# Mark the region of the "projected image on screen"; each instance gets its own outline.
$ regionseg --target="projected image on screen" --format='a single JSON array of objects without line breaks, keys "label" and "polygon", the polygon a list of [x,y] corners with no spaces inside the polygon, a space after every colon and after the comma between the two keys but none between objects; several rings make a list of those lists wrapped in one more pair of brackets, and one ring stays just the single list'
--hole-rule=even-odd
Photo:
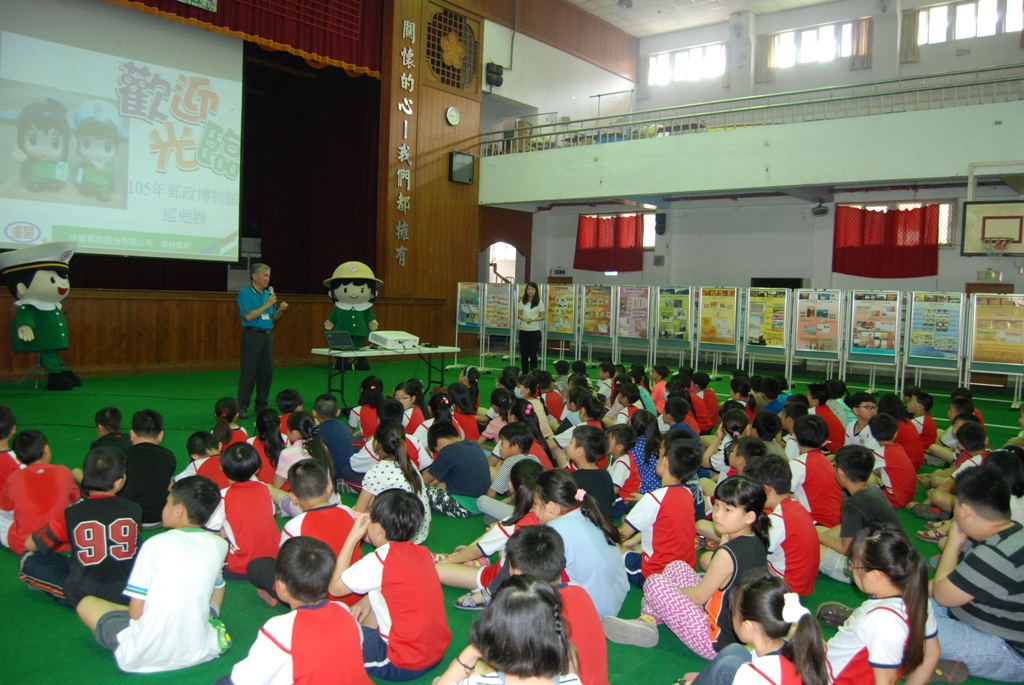
[{"label": "projected image on screen", "polygon": [[225,260],[237,258],[240,157],[241,83],[126,57],[93,51],[5,31],[0,34],[0,221],[3,225],[0,247],[73,239],[84,252]]}]

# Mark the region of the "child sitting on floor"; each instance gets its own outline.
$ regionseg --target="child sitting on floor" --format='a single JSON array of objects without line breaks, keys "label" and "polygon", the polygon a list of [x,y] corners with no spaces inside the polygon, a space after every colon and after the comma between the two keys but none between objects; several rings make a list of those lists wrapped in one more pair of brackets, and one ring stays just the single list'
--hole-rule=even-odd
[{"label": "child sitting on floor", "polygon": [[233,397],[223,397],[215,404],[215,413],[216,421],[212,432],[224,450],[230,445],[239,442],[246,442],[248,438],[246,430],[237,424],[241,410],[237,400]]},{"label": "child sitting on floor", "polygon": [[[190,458],[189,464],[179,473],[174,476],[175,481],[191,476],[198,475],[201,467],[212,458],[216,457],[214,467],[201,474],[213,480],[220,488],[227,487],[227,481],[220,469],[219,462],[221,443],[217,441],[213,434],[207,431],[198,431],[189,436],[186,442],[186,450]],[[210,476],[210,472],[218,474],[216,478]]]},{"label": "child sitting on floor", "polygon": [[162,524],[168,530],[147,540],[140,550],[125,590],[130,602],[128,607],[93,596],[83,598],[77,608],[78,615],[93,632],[98,643],[112,652],[121,671],[143,673],[168,671],[192,666],[215,658],[228,649],[230,642],[223,624],[211,616],[211,609],[218,615],[224,598],[225,585],[221,572],[228,550],[228,543],[216,534],[204,530],[203,525],[218,507],[220,496],[215,483],[201,476],[192,476],[173,483],[162,513]]},{"label": "child sitting on floor", "polygon": [[629,539],[639,532],[641,553],[627,552],[623,558],[631,584],[642,589],[646,578],[654,573],[661,573],[669,563],[682,560],[695,568],[696,564],[694,541],[696,534],[693,496],[684,484],[699,468],[700,446],[691,440],[677,440],[659,457],[656,468],[663,487],[644,495],[627,516],[619,529],[623,541],[627,546],[635,547],[637,543],[629,544]]},{"label": "child sitting on floor", "polygon": [[880,444],[880,449],[875,451],[875,467],[874,472],[887,498],[894,508],[902,508],[913,501],[917,488],[916,471],[907,454],[901,446],[895,443],[897,432],[897,420],[888,414],[878,414],[869,421],[869,428]]},{"label": "child sitting on floor", "polygon": [[603,622],[606,636],[613,642],[653,648],[659,641],[658,624],[663,622],[698,656],[710,659],[727,646],[738,642],[729,610],[731,591],[743,575],[751,570],[767,568],[768,517],[765,513],[766,493],[762,485],[745,476],[737,476],[720,483],[716,491],[713,519],[716,529],[722,534],[723,544],[714,554],[703,579],[686,562],[678,561],[668,564],[663,573],[650,576],[645,583],[641,616],[633,621],[605,615]]},{"label": "child sitting on floor", "polygon": [[[124,484],[126,456],[114,446],[91,449],[84,459],[82,486],[88,493],[88,498],[66,508],[26,540],[25,547],[31,553],[21,559],[19,577],[31,588],[46,592],[60,604],[74,609],[83,596],[93,595],[112,602],[123,601],[123,592],[134,562],[141,522],[141,508],[136,503],[115,496]],[[71,549],[70,558],[55,552],[69,545]]]},{"label": "child sitting on floor", "polygon": [[[90,445],[90,449],[95,449],[99,447],[115,447],[123,451],[131,447],[130,436],[122,432],[123,418],[122,412],[116,407],[111,406],[99,410],[94,417],[97,437]],[[3,440],[0,440],[0,452],[7,450]],[[3,482],[2,466],[0,466],[0,488]],[[3,424],[0,420],[0,435],[3,434]]]},{"label": "child sitting on floor", "polygon": [[591,494],[607,517],[611,520],[613,504],[615,497],[612,479],[607,470],[598,467],[598,461],[606,457],[608,442],[602,429],[587,425],[580,425],[574,430],[573,437],[566,450],[570,463],[574,468],[572,475],[578,486]]},{"label": "child sitting on floor", "polygon": [[767,455],[753,461],[747,468],[746,475],[763,484],[767,495],[766,507],[770,521],[768,549],[768,567],[771,572],[785,579],[786,583],[800,596],[805,597],[813,593],[820,563],[820,546],[818,534],[810,513],[791,496],[792,473],[789,462],[776,455]]},{"label": "child sitting on floor", "polygon": [[311,537],[300,537],[287,540],[281,547],[275,566],[275,588],[277,595],[293,610],[286,615],[273,617],[261,628],[247,657],[233,667],[231,674],[218,679],[217,685],[273,685],[279,682],[342,682],[348,685],[373,685],[366,673],[361,650],[361,629],[348,609],[326,599],[327,591],[334,569],[336,557],[326,543]]},{"label": "child sitting on floor", "polygon": [[[369,515],[359,514],[339,555],[329,588],[331,594],[343,596],[353,592],[369,595],[363,600],[370,611],[360,610],[359,615],[363,615],[363,658],[369,674],[387,680],[410,680],[420,677],[439,664],[451,640],[440,582],[434,570],[430,551],[411,542],[423,522],[422,502],[413,493],[391,488],[375,498]],[[374,553],[350,565],[349,560],[365,534],[376,549]]]}]

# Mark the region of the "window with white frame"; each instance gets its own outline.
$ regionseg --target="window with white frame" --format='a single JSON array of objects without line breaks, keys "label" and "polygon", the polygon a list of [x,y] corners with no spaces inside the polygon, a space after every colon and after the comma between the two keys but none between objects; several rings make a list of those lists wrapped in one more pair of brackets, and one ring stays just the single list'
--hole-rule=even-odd
[{"label": "window with white frame", "polygon": [[955,245],[954,235],[955,229],[953,222],[955,202],[951,201],[926,201],[924,202],[899,202],[856,204],[845,204],[841,206],[850,206],[871,211],[887,212],[893,210],[901,210],[918,209],[926,205],[939,204],[938,230],[938,246],[943,247],[951,247]]},{"label": "window with white frame", "polygon": [[918,45],[942,43],[951,40],[959,40],[1020,31],[1024,28],[1024,4],[1019,0],[1007,0],[1005,7],[1005,17],[1000,16],[1001,10],[999,0],[978,0],[974,2],[956,3],[923,8],[918,13]]},{"label": "window with white frame", "polygon": [[652,213],[643,214],[643,247],[645,251],[653,251],[655,248],[656,234],[656,214]]},{"label": "window with white frame", "polygon": [[796,30],[776,34],[775,38],[773,67],[785,68],[800,64],[832,61],[838,58],[850,57],[853,53],[853,23],[850,22]]},{"label": "window with white frame", "polygon": [[726,72],[727,51],[724,43],[695,47],[673,52],[668,52],[650,56],[649,65],[648,84],[652,86],[668,84],[672,82],[694,81],[722,76]]}]

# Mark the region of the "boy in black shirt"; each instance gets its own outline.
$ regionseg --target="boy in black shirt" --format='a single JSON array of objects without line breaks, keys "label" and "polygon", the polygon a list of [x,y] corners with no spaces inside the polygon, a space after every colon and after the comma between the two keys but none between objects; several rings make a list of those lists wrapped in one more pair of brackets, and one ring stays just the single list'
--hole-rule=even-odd
[{"label": "boy in black shirt", "polygon": [[838,450],[835,457],[836,477],[841,487],[851,495],[842,504],[840,525],[829,529],[819,526],[819,539],[821,543],[821,560],[819,570],[833,579],[848,583],[852,582],[847,566],[850,545],[856,533],[874,523],[891,523],[902,525],[881,488],[867,482],[874,468],[875,457],[873,451],[858,445],[847,445]]},{"label": "boy in black shirt", "polygon": [[130,436],[122,432],[123,416],[121,411],[116,407],[105,407],[97,412],[95,416],[96,431],[98,439],[92,442],[90,449],[95,449],[101,447],[115,447],[125,452],[131,448],[132,444]]},{"label": "boy in black shirt", "polygon": [[143,513],[142,527],[147,529],[162,527],[162,513],[166,500],[169,486],[176,470],[176,460],[172,451],[159,445],[163,440],[162,416],[154,410],[142,410],[133,415],[131,435],[132,447],[127,451],[126,482],[119,495],[140,505]]},{"label": "boy in black shirt", "polygon": [[612,509],[616,495],[611,477],[608,471],[597,467],[597,462],[606,456],[608,449],[608,438],[602,430],[594,426],[580,425],[575,428],[572,439],[566,449],[566,455],[576,470],[571,474],[579,487],[595,498],[610,520],[612,519]]},{"label": "boy in black shirt", "polygon": [[[27,552],[21,557],[19,577],[31,588],[46,592],[59,603],[74,609],[83,597],[93,595],[115,602],[124,602],[123,593],[134,563],[142,514],[139,504],[115,496],[125,483],[126,456],[120,450],[110,447],[100,447],[89,452],[84,461],[82,485],[89,493],[88,498],[68,507],[25,541]],[[65,544],[71,545],[71,559],[54,551]]]}]

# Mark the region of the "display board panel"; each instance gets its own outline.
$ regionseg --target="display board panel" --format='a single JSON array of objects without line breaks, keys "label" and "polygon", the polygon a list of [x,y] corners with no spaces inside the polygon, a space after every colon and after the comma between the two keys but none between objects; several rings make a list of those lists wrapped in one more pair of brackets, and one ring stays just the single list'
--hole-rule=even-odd
[{"label": "display board panel", "polygon": [[647,340],[649,336],[650,316],[650,300],[651,288],[644,286],[619,286],[618,291],[618,303],[617,334],[619,338]]},{"label": "display board panel", "polygon": [[582,331],[584,336],[590,336],[602,338],[611,338],[612,330],[612,286],[583,286],[583,305],[584,313]]},{"label": "display board panel", "polygon": [[972,329],[972,343],[971,361],[973,370],[978,370],[977,365],[981,363],[1017,366],[1024,366],[1024,296],[978,294],[974,300],[974,313]]},{"label": "display board panel", "polygon": [[657,338],[659,347],[689,347],[692,336],[692,332],[690,324],[691,312],[691,289],[687,287],[664,286],[657,288],[657,305],[658,309],[657,324]]},{"label": "display board panel", "polygon": [[700,327],[697,340],[702,348],[712,350],[718,349],[723,350],[736,349],[736,337],[738,288],[700,287]]},{"label": "display board panel", "polygon": [[511,288],[509,284],[487,283],[485,293],[485,327],[490,331],[495,330],[506,333],[511,329],[512,315]]},{"label": "display board panel", "polygon": [[474,333],[479,329],[480,321],[481,288],[482,284],[478,283],[461,282],[458,286],[458,300],[457,327],[461,330],[467,330]]},{"label": "display board panel", "polygon": [[568,284],[549,284],[547,298],[548,303],[547,312],[547,325],[548,337],[552,339],[566,339],[575,337],[576,307],[576,289],[574,285]]},{"label": "display board panel", "polygon": [[873,361],[895,360],[898,343],[898,329],[900,321],[901,294],[895,291],[862,291],[854,290],[851,294],[850,333],[850,346],[848,352],[850,360],[865,356],[871,356]]},{"label": "display board panel", "polygon": [[796,295],[794,326],[795,332],[794,357],[811,358],[838,360],[841,340],[842,304],[843,299],[842,292],[838,290],[797,290]]},{"label": "display board panel", "polygon": [[910,300],[908,356],[930,359],[956,360],[959,354],[962,329],[961,315],[964,295],[960,293],[913,292]]},{"label": "display board panel", "polygon": [[788,317],[788,290],[782,289],[750,288],[747,300],[747,327],[746,338],[748,347],[773,348],[785,348]]}]

